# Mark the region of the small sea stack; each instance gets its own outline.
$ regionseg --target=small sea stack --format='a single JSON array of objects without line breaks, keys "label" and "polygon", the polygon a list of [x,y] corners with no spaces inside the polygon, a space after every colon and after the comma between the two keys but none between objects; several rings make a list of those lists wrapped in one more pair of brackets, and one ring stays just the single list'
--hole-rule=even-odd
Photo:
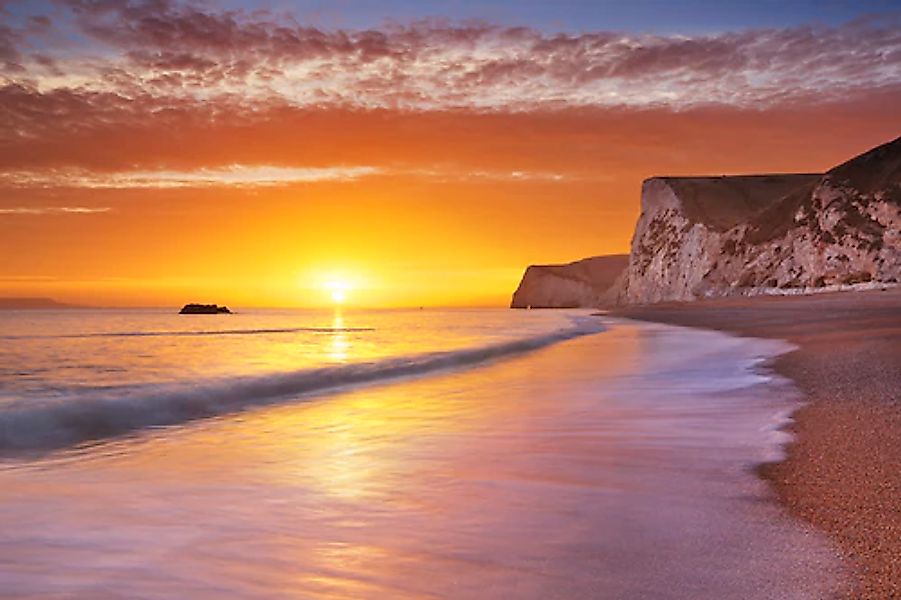
[{"label": "small sea stack", "polygon": [[231,314],[230,309],[226,306],[220,306],[216,304],[203,304],[191,303],[183,306],[179,312],[179,314]]}]

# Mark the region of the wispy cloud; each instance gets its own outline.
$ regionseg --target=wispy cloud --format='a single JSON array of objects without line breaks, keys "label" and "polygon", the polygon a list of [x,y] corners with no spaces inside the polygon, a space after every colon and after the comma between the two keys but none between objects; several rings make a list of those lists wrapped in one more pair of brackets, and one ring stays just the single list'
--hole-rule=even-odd
[{"label": "wispy cloud", "polygon": [[368,166],[310,167],[288,167],[232,165],[226,167],[198,169],[191,171],[135,171],[100,173],[79,169],[57,169],[45,171],[14,171],[0,174],[0,185],[15,187],[65,187],[107,189],[154,188],[189,188],[223,186],[242,187],[262,186],[267,187],[309,182],[350,181],[380,173],[380,168]]},{"label": "wispy cloud", "polygon": [[[582,179],[583,177],[567,173],[546,171],[522,170],[498,170],[472,169],[464,167],[436,167],[423,169],[412,169],[398,172],[411,176],[449,182],[478,182],[482,181],[499,182],[569,182]],[[608,180],[611,178],[603,174],[594,174],[589,178],[593,181]]]},{"label": "wispy cloud", "polygon": [[[556,182],[570,181],[578,178],[564,173],[522,170],[487,170],[456,166],[444,166],[432,168],[419,168],[399,166],[386,166],[285,167],[264,165],[230,165],[230,166],[181,171],[166,170],[148,171],[95,172],[83,169],[52,169],[40,171],[33,170],[0,172],[0,187],[27,188],[153,189],[224,187],[270,187],[291,185],[301,183],[352,182],[365,177],[382,176],[399,176],[443,181],[466,182],[490,181],[495,182],[539,181]],[[0,214],[37,214],[51,210],[59,212],[100,212],[102,209],[81,209],[77,208],[51,209],[14,208],[0,210]],[[604,179],[604,176],[592,176],[593,180]]]},{"label": "wispy cloud", "polygon": [[0,216],[5,215],[62,215],[67,214],[80,215],[104,213],[111,211],[111,208],[105,207],[96,208],[94,207],[14,207],[12,208],[0,208]]}]

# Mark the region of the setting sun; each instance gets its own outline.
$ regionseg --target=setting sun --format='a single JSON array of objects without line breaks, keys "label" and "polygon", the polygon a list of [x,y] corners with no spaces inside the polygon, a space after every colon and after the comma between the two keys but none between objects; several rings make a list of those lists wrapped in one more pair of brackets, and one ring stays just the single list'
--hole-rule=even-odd
[{"label": "setting sun", "polygon": [[342,304],[346,301],[348,292],[351,286],[346,281],[338,280],[330,280],[323,285],[328,292],[332,301],[337,304]]}]

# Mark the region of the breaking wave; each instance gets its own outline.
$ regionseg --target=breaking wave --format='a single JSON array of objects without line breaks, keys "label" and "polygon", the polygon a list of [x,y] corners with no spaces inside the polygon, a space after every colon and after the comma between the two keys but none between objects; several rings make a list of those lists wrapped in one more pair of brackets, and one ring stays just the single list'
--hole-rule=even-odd
[{"label": "breaking wave", "polygon": [[242,410],[251,407],[295,399],[301,395],[326,391],[347,386],[375,383],[392,379],[474,366],[490,361],[531,351],[565,340],[604,330],[598,319],[576,317],[571,326],[556,332],[471,348],[392,358],[371,362],[324,367],[255,376],[210,379],[162,385],[156,384],[84,389],[41,400],[18,400],[0,407],[0,452],[50,450],[121,435],[145,428],[174,425]]}]

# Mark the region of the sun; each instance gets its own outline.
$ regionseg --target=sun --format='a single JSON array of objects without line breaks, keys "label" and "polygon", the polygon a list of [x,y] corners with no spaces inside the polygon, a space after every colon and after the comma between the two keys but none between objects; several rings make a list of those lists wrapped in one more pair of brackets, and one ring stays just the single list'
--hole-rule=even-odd
[{"label": "sun", "polygon": [[325,307],[330,306],[339,307],[345,305],[351,305],[356,306],[359,301],[371,287],[371,282],[357,272],[348,270],[326,269],[311,269],[307,271],[299,271],[296,275],[297,286],[306,293],[316,298],[314,305]]},{"label": "sun", "polygon": [[332,301],[336,304],[343,304],[346,300],[351,286],[346,281],[337,279],[331,279],[326,281],[323,287],[328,291]]}]

